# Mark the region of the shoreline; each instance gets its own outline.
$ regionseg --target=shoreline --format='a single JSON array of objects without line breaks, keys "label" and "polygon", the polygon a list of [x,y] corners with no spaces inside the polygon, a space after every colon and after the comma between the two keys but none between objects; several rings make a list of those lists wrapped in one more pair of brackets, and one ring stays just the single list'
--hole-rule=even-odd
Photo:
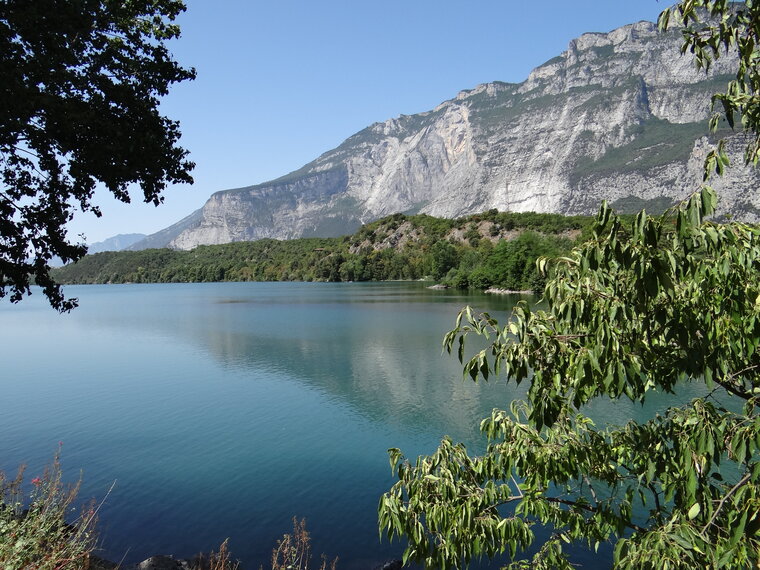
[{"label": "shoreline", "polygon": [[[124,566],[95,555],[89,556],[90,570],[201,570],[214,566],[209,566],[211,560],[204,555],[200,554],[188,559],[181,559],[175,558],[171,555],[155,555],[138,563]],[[369,570],[402,570],[402,561],[394,559],[372,566]],[[235,564],[239,564],[242,570],[242,562],[230,560],[231,566],[236,568]]]},{"label": "shoreline", "polygon": [[490,287],[483,292],[489,294],[497,294],[502,295],[511,294],[532,295],[535,293],[531,290],[515,290],[499,288],[494,287]]},{"label": "shoreline", "polygon": [[[482,291],[483,293],[488,294],[492,294],[505,295],[509,294],[532,295],[535,293],[531,290],[514,290],[502,288],[494,287],[490,287]],[[436,284],[434,285],[428,286],[425,288],[432,290],[448,290],[453,288],[448,285],[440,284]]]}]

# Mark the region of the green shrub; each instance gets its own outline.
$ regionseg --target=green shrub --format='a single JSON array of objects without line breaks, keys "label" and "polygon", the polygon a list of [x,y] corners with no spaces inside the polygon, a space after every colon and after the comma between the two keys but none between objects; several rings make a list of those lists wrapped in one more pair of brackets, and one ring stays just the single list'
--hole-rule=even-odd
[{"label": "green shrub", "polygon": [[67,524],[66,514],[71,512],[80,485],[67,485],[62,483],[59,457],[57,453],[52,464],[42,475],[31,479],[32,489],[27,499],[24,494],[23,466],[14,479],[9,479],[0,471],[0,567],[4,570],[48,570],[88,568],[90,556],[95,544],[94,528],[97,511],[92,505],[84,508],[77,519]]},{"label": "green shrub", "polygon": [[479,267],[470,273],[468,280],[468,283],[470,287],[478,289],[486,289],[490,287],[493,283],[492,279],[484,267]]},{"label": "green shrub", "polygon": [[460,270],[456,272],[451,281],[451,286],[452,286],[458,289],[466,289],[470,287],[470,281],[467,272]]}]

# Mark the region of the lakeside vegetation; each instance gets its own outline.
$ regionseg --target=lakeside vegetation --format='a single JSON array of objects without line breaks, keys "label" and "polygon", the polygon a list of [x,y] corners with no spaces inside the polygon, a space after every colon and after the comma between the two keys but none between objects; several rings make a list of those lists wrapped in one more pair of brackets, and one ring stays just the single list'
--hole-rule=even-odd
[{"label": "lakeside vegetation", "polygon": [[[64,482],[61,468],[59,447],[50,465],[40,474],[25,484],[25,466],[20,467],[16,476],[9,476],[0,470],[0,567],[4,570],[60,570],[67,569],[110,570],[124,567],[99,557],[97,526],[98,513],[102,503],[86,502],[80,507],[78,516],[72,520],[71,513],[77,513],[79,482],[72,484]],[[306,520],[292,517],[293,530],[276,541],[270,557],[271,570],[309,570],[313,562],[310,533],[306,528]],[[162,567],[169,561],[173,565],[191,570],[240,570],[242,564],[233,558],[228,547],[228,540],[224,540],[217,550],[206,554],[200,553],[186,560],[176,560],[169,556],[157,555],[129,568]],[[338,558],[328,559],[323,553],[318,566],[319,570],[336,570]]]},{"label": "lakeside vegetation", "polygon": [[453,287],[485,289],[492,286],[515,290],[540,289],[544,283],[536,271],[535,260],[541,256],[558,257],[570,251],[574,245],[588,236],[593,218],[589,216],[566,216],[555,214],[489,212],[453,219],[437,218],[432,216],[395,214],[366,225],[352,235],[334,238],[304,238],[284,241],[269,239],[198,247],[192,250],[152,249],[137,251],[103,252],[87,256],[77,262],[54,270],[53,275],[58,282],[68,284],[203,282],[236,281],[328,281],[335,282],[430,279]]},{"label": "lakeside vegetation", "polygon": [[62,568],[87,568],[91,553],[96,547],[95,523],[97,516],[97,504],[85,505],[75,519],[71,520],[71,513],[76,511],[74,506],[79,484],[69,485],[62,483],[59,456],[56,452],[52,465],[41,474],[31,479],[31,489],[27,494],[24,487],[24,467],[20,468],[16,476],[7,476],[0,470],[0,567],[6,570],[20,570],[33,568],[41,570],[52,570]]},{"label": "lakeside vegetation", "polygon": [[[760,320],[760,229],[736,222],[721,224],[705,220],[714,214],[717,195],[707,186],[677,209],[655,218],[642,211],[631,229],[603,204],[592,238],[557,265],[539,310],[521,301],[505,326],[465,307],[443,343],[450,353],[456,345],[459,359],[473,380],[502,375],[506,382],[530,383],[524,401],[510,401],[510,411],[496,410],[479,425],[489,445],[481,456],[469,456],[464,446],[445,437],[435,454],[408,461],[396,447],[389,450],[391,468],[398,481],[379,501],[379,527],[389,537],[408,541],[403,560],[441,569],[466,567],[472,560],[509,554],[512,568],[568,569],[575,565],[565,544],[597,547],[614,543],[614,568],[760,568]],[[429,234],[417,223],[400,216],[378,231],[320,246],[306,243],[305,279],[341,280],[393,278],[394,271],[414,271],[461,286],[542,287],[530,261],[540,255],[558,256],[584,235],[584,227],[545,233],[529,227],[506,229],[500,221],[480,219]],[[13,302],[28,294],[30,268],[55,308],[69,310],[75,302],[63,300],[44,263],[57,248],[74,260],[84,249],[64,243],[60,224],[68,221],[66,196],[78,196],[81,210],[98,209],[88,203],[103,162],[97,153],[83,164],[69,140],[37,149],[38,132],[13,151],[39,151],[38,161],[13,156],[9,168],[27,167],[27,171],[6,170],[5,180],[23,180],[24,192],[10,192],[13,207],[9,236],[29,235],[36,254],[33,266],[25,258],[30,251],[17,244],[2,288],[13,287]],[[689,49],[703,70],[730,48],[739,48],[740,68],[725,93],[715,95],[732,127],[735,115],[755,138],[746,146],[745,162],[756,165],[760,157],[760,122],[756,94],[760,89],[760,5],[747,2],[745,8],[715,0],[694,0],[663,11],[659,28],[667,29],[671,12],[685,30],[684,52]],[[4,569],[89,567],[89,524],[96,512],[84,511],[81,535],[63,520],[71,493],[63,491],[33,491],[29,510],[17,498],[21,477],[6,485],[0,476]],[[639,421],[626,419],[629,404],[642,404],[656,391],[690,398],[696,391],[700,396]],[[264,269],[272,268],[273,258],[249,255],[239,267],[197,265],[195,280],[227,280],[254,271],[253,263],[265,259]],[[107,281],[175,281],[178,275],[162,272],[170,258],[136,266],[136,278],[128,278],[129,266]],[[604,398],[623,407],[626,425],[598,426],[584,413]],[[105,184],[123,200],[128,181],[117,177],[119,166],[135,167],[130,154],[125,162],[106,161]],[[293,569],[298,550],[284,537],[272,559],[276,570]],[[706,156],[705,173],[722,173],[729,161],[722,142]],[[491,344],[466,360],[464,340],[469,333],[485,337]],[[43,124],[57,133],[56,112],[63,107],[56,96],[54,107],[40,121],[26,120],[36,132]],[[166,181],[150,179],[144,198],[158,203]],[[61,189],[61,168],[54,155],[62,157],[78,183]],[[36,185],[50,189],[39,208],[25,206]],[[537,528],[551,528],[551,535],[539,547],[535,541]],[[699,23],[700,12],[720,19],[720,27]],[[296,274],[297,267],[274,267],[282,280]],[[188,179],[188,162],[166,180]],[[54,175],[33,179],[29,171],[47,167]],[[30,485],[44,490],[46,477],[35,478]],[[531,561],[516,559],[518,551],[532,553]],[[159,26],[158,38],[177,34]],[[269,256],[292,264],[301,258]],[[161,122],[177,141],[172,122]],[[183,159],[185,152],[177,147],[172,154]],[[134,66],[119,66],[134,76]],[[131,136],[111,137],[133,143]],[[224,257],[218,248],[207,255]],[[62,552],[51,558],[54,544]]]}]

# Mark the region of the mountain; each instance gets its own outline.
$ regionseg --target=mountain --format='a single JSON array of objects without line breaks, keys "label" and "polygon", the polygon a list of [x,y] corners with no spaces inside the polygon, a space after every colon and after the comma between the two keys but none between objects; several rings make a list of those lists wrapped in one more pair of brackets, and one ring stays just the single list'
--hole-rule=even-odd
[{"label": "mountain", "polygon": [[147,236],[144,234],[133,233],[129,234],[120,234],[110,237],[105,240],[88,245],[88,253],[91,254],[107,251],[119,251],[127,248],[135,243],[145,239]]},{"label": "mountain", "polygon": [[187,229],[195,228],[202,219],[202,209],[199,209],[172,225],[151,235],[147,236],[125,248],[127,250],[140,250],[152,248],[163,248],[168,246],[174,238],[181,234]]},{"label": "mountain", "polygon": [[[588,33],[570,42],[568,50],[537,68],[520,84],[493,82],[461,93],[428,112],[396,118],[367,127],[297,171],[267,183],[214,193],[199,212],[132,247],[165,246],[187,250],[198,245],[268,238],[282,239],[349,234],[361,224],[395,212],[423,213],[450,218],[490,209],[581,214],[593,213],[604,198],[623,211],[641,208],[662,210],[700,187],[703,161],[711,143],[706,124],[711,94],[724,88],[735,62],[727,57],[716,60],[708,77],[696,69],[690,55],[680,56],[681,35],[677,29],[661,35],[653,23],[639,22],[605,33]],[[760,196],[743,190],[758,187],[758,174],[750,169],[734,166],[727,176],[712,182],[722,199],[719,214],[760,222]],[[742,135],[729,133],[729,150],[735,164],[741,164]]]}]

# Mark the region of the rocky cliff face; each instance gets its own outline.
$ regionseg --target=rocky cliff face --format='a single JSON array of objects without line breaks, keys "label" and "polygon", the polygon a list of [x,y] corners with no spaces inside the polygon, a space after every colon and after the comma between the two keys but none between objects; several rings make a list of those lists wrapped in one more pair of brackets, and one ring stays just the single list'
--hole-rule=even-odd
[{"label": "rocky cliff face", "polygon": [[[485,210],[593,213],[604,198],[623,211],[641,208],[664,209],[700,187],[703,160],[710,147],[706,125],[711,94],[725,87],[733,62],[725,57],[717,61],[708,77],[696,70],[690,57],[680,55],[680,32],[659,33],[653,23],[640,22],[603,34],[586,34],[571,42],[566,52],[535,69],[523,84],[489,83],[461,93],[429,112],[396,118],[370,126],[297,171],[269,183],[215,193],[189,223],[163,231],[162,240],[172,247],[186,249],[201,245],[268,237],[284,239],[306,236],[333,236],[351,232],[359,225],[395,212],[423,213],[449,218]],[[726,177],[713,183],[723,199],[719,211],[753,221],[760,221],[760,197],[745,189],[757,187],[758,173],[735,165]],[[741,164],[741,140],[731,140],[736,164]]]}]

